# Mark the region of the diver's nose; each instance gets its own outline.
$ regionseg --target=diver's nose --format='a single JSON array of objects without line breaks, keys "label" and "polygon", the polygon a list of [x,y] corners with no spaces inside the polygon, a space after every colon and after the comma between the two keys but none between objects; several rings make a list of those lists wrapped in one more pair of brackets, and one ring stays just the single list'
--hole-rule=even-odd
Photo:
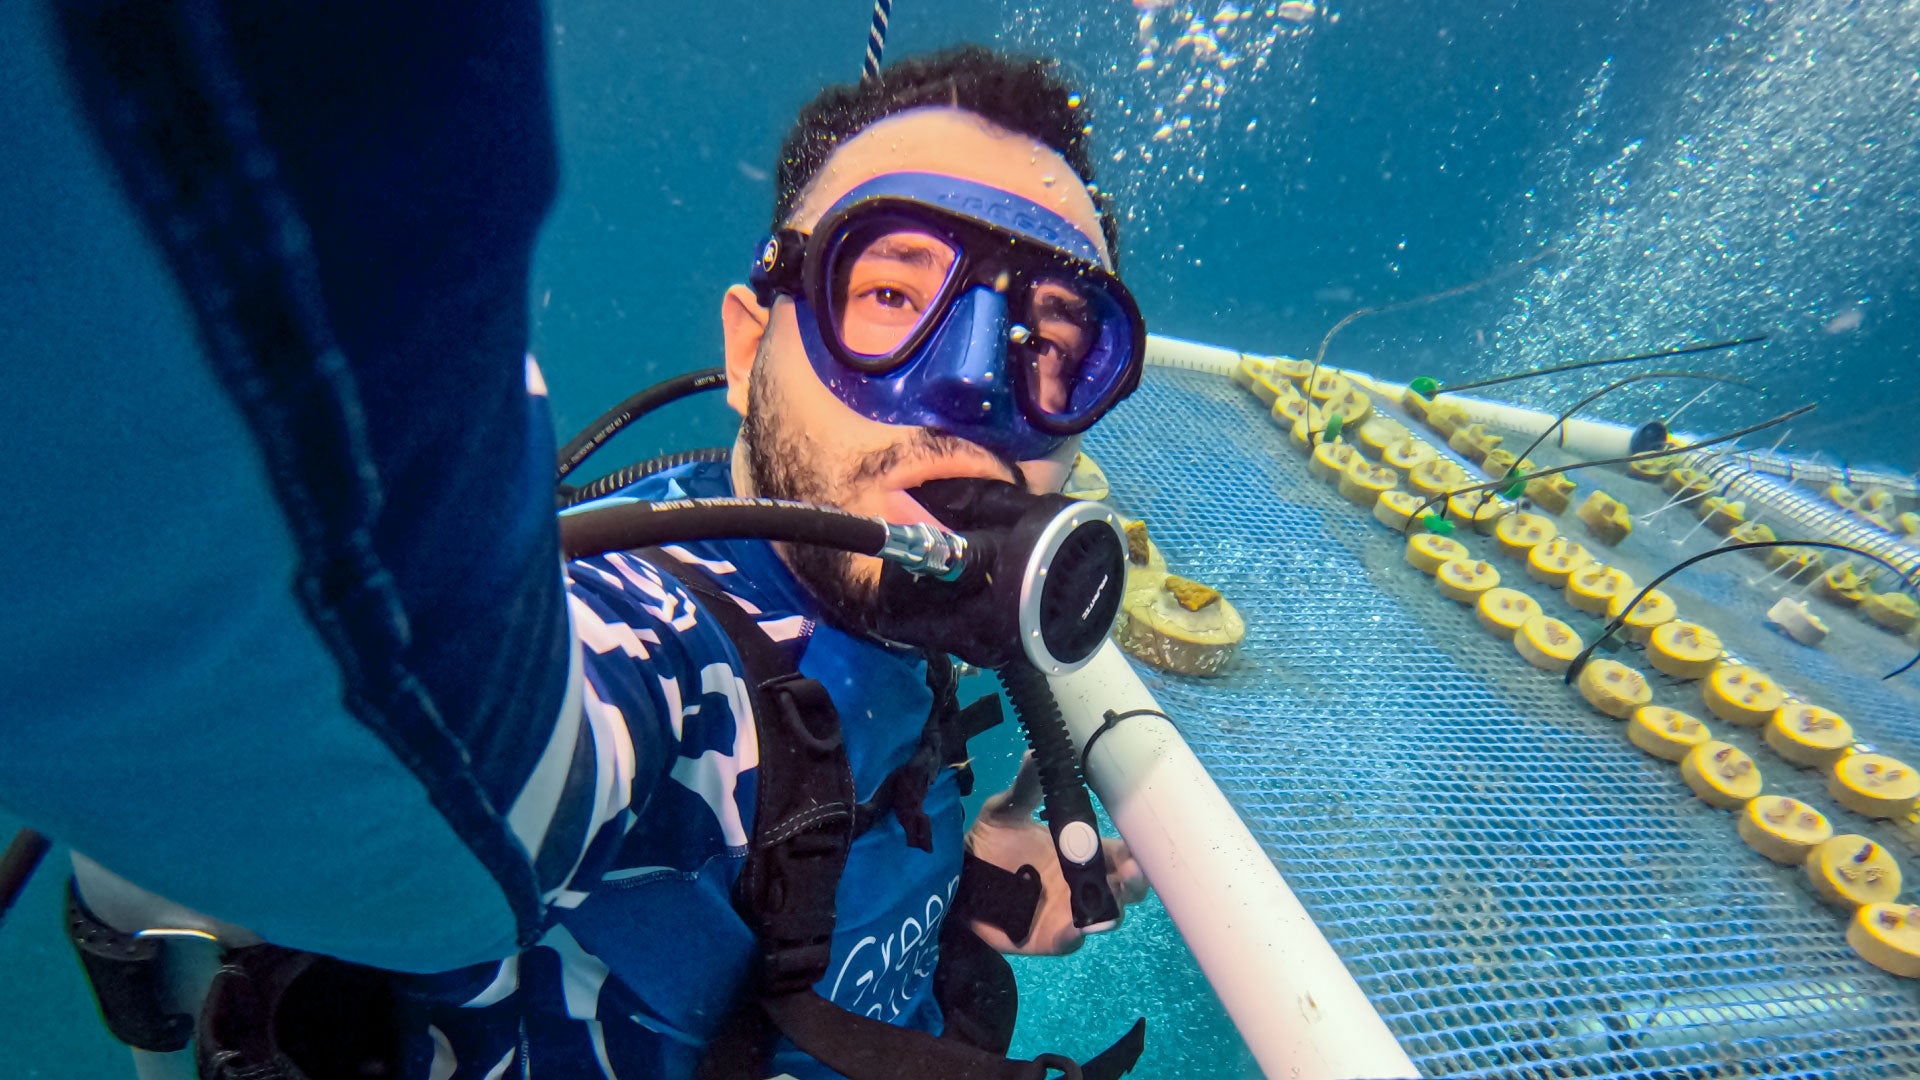
[{"label": "diver's nose", "polygon": [[977,286],[961,297],[946,330],[956,336],[958,348],[934,350],[938,359],[925,374],[924,399],[930,409],[955,426],[966,429],[1000,427],[1010,421],[1009,413],[1015,406],[1008,370],[1009,323],[1006,298],[1001,292]]}]

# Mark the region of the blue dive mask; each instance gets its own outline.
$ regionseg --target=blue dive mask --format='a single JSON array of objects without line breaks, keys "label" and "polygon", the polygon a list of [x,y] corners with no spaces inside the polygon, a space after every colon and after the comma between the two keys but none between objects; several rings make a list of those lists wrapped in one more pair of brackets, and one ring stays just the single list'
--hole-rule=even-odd
[{"label": "blue dive mask", "polygon": [[1094,422],[1138,386],[1147,332],[1134,300],[1117,278],[1100,265],[1097,246],[1068,221],[1034,202],[989,186],[938,174],[897,173],[864,182],[831,206],[811,235],[784,229],[764,241],[750,281],[764,306],[781,293],[792,297],[805,350],[819,378],[849,407],[884,424],[923,426],[966,439],[1016,461],[1043,457]]}]

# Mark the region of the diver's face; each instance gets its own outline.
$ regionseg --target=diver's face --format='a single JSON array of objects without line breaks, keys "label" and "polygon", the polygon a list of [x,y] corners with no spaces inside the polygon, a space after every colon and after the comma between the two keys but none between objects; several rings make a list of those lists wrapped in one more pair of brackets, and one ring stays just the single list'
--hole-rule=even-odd
[{"label": "diver's face", "polygon": [[[906,492],[929,479],[984,477],[1020,482],[1037,491],[1057,491],[1064,482],[1077,439],[1051,458],[1022,462],[1005,461],[978,445],[930,428],[890,425],[867,418],[844,404],[818,377],[803,348],[793,303],[782,297],[771,309],[761,308],[744,286],[734,286],[723,305],[730,403],[744,415],[741,440],[745,461],[735,460],[736,487],[764,496],[818,502],[900,523],[936,520]],[[846,141],[831,155],[788,224],[809,233],[827,209],[851,189],[875,177],[898,172],[938,173],[991,185],[1055,210],[1101,246],[1103,261],[1109,262],[1094,201],[1061,155],[1030,137],[997,130],[972,113],[951,108],[926,108],[889,117]],[[879,561],[796,545],[782,552],[803,582],[845,622],[859,627],[879,570]],[[874,332],[883,332],[890,296],[875,296]]]}]

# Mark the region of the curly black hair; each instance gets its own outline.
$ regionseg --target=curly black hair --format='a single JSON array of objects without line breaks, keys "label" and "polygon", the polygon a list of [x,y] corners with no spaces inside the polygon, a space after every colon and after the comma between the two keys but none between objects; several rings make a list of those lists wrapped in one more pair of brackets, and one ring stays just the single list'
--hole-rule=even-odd
[{"label": "curly black hair", "polygon": [[903,60],[882,69],[878,80],[828,86],[804,107],[781,145],[776,172],[775,231],[786,224],[806,190],[838,145],[880,120],[898,113],[926,106],[951,106],[970,112],[1008,132],[1030,136],[1060,153],[1093,196],[1110,256],[1118,263],[1118,227],[1106,193],[1095,184],[1088,120],[1077,93],[1062,79],[1057,63],[1043,59],[1001,54],[975,44]]}]

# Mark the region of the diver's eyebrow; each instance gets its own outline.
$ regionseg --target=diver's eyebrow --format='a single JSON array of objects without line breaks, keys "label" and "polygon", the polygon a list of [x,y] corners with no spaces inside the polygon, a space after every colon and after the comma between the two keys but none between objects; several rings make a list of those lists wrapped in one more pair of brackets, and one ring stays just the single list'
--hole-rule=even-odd
[{"label": "diver's eyebrow", "polygon": [[877,259],[930,268],[942,269],[951,262],[951,258],[943,259],[938,256],[944,253],[934,241],[916,242],[903,237],[887,237],[876,242],[862,251],[858,260]]},{"label": "diver's eyebrow", "polygon": [[1062,318],[1073,321],[1086,321],[1090,306],[1084,298],[1068,290],[1060,289],[1050,290],[1042,289],[1036,291],[1033,301],[1033,311],[1037,316]]}]

